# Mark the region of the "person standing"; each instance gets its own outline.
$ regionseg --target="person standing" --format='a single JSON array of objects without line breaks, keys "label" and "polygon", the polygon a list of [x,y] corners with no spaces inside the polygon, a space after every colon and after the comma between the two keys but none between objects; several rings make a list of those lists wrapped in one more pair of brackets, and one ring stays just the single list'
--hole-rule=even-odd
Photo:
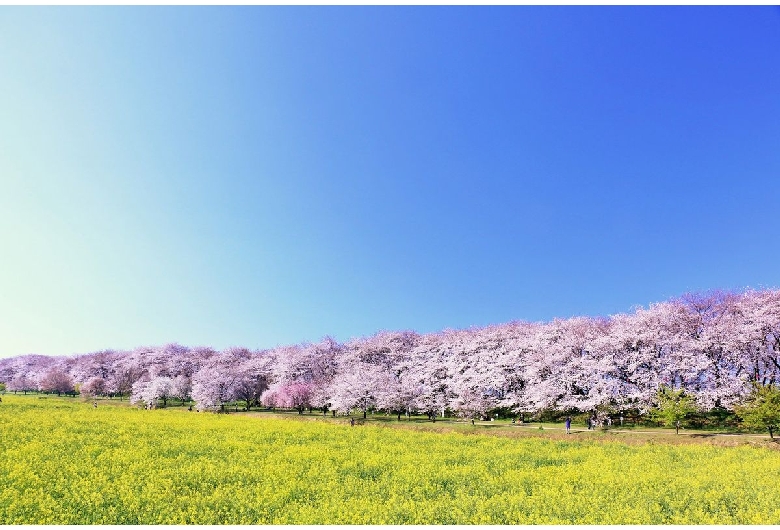
[{"label": "person standing", "polygon": [[565,420],[565,422],[566,434],[570,434],[571,422],[571,417],[569,416],[567,416]]}]

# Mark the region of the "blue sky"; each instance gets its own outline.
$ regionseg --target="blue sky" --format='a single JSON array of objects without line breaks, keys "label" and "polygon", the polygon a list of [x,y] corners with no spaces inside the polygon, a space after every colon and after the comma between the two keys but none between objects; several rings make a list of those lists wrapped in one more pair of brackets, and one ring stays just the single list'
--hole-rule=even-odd
[{"label": "blue sky", "polygon": [[619,313],[694,290],[779,286],[780,182],[780,10],[773,7],[462,7],[0,8],[0,357],[34,352],[55,355],[174,342],[190,345],[268,347],[331,336],[344,340],[385,329],[427,332],[511,321]]}]

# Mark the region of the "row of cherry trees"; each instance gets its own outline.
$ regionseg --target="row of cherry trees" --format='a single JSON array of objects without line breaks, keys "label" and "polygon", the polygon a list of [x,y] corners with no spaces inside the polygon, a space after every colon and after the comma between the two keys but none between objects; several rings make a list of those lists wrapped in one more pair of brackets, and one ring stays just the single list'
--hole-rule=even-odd
[{"label": "row of cherry trees", "polygon": [[243,401],[247,407],[319,408],[343,412],[375,409],[397,414],[424,412],[432,417],[446,410],[468,417],[479,417],[500,406],[518,412],[620,409],[648,410],[654,406],[659,388],[684,389],[703,411],[717,407],[732,408],[744,400],[754,385],[780,384],[780,290],[762,290],[733,293],[693,294],[607,318],[571,318],[542,323],[515,322],[472,329],[420,334],[411,331],[385,332],[340,343],[332,339],[255,351],[235,347],[219,352],[207,347],[189,348],[175,344],[124,351],[104,351],[62,358],[30,354],[0,361],[0,379],[10,391],[80,392],[87,395],[130,396],[131,401],[154,405],[173,399],[193,399],[200,410],[218,410],[228,402]]}]

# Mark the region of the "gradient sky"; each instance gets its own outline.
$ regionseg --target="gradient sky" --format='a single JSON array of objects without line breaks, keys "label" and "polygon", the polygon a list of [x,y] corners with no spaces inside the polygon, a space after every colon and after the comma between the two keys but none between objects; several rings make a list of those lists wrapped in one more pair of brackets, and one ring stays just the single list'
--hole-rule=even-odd
[{"label": "gradient sky", "polygon": [[167,343],[263,348],[332,336],[341,341],[387,329],[425,332],[522,320],[618,313],[693,291],[780,285],[780,10],[772,7],[462,7],[0,8],[0,357],[31,353],[57,355]]}]

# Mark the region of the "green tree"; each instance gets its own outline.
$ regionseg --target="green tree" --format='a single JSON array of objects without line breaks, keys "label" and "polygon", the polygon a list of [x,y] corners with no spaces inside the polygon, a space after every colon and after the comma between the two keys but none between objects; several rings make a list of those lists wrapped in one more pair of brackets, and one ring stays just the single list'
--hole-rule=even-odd
[{"label": "green tree", "polygon": [[750,394],[743,404],[735,408],[737,415],[741,417],[745,426],[767,429],[772,439],[774,431],[780,426],[780,387],[773,385],[765,385],[755,384]]},{"label": "green tree", "polygon": [[658,391],[656,397],[657,403],[657,408],[651,412],[651,417],[662,422],[666,425],[674,425],[677,435],[679,432],[680,422],[689,414],[694,413],[697,409],[694,399],[690,396],[686,394],[684,390],[675,390],[666,386],[662,386]]}]

